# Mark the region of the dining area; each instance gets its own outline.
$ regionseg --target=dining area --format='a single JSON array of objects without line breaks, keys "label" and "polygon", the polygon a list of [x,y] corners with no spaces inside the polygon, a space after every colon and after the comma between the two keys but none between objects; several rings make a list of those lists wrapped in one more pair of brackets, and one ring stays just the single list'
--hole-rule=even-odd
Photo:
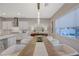
[{"label": "dining area", "polygon": [[3,51],[0,55],[3,56],[73,56],[78,54],[78,52],[73,48],[65,44],[62,44],[58,41],[60,40],[55,39],[51,36],[45,36],[39,35],[41,36],[37,35],[32,37],[31,36],[27,39],[23,39],[20,44],[16,44],[10,47]]}]

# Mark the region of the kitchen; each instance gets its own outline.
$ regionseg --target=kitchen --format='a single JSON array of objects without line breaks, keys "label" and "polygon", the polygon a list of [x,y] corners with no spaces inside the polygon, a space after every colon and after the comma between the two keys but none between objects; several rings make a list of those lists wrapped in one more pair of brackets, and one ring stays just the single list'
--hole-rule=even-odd
[{"label": "kitchen", "polygon": [[[42,3],[14,3],[11,4],[7,3],[2,3],[4,4],[0,4],[0,14],[1,12],[0,19],[0,55],[3,56],[71,56],[78,55],[78,51],[76,50],[74,46],[76,45],[74,43],[72,47],[72,43],[71,46],[68,42],[62,43],[64,42],[62,39],[62,42],[60,37],[55,34],[57,34],[55,28],[56,30],[55,25],[56,25],[54,20],[58,18],[54,18],[58,16],[63,14],[64,12],[64,11],[67,12],[71,10],[72,9],[78,8],[79,4],[76,4],[72,3],[74,4],[58,3],[44,3],[46,4]],[[60,13],[62,9],[63,8],[66,7],[67,9],[63,11],[62,11],[63,13],[61,14]],[[56,14],[58,11],[58,15]],[[53,21],[53,25],[52,23]],[[58,22],[57,24],[59,24]],[[71,7],[68,7],[69,6]],[[55,15],[57,16],[54,16]],[[78,40],[77,41],[78,43]]]}]

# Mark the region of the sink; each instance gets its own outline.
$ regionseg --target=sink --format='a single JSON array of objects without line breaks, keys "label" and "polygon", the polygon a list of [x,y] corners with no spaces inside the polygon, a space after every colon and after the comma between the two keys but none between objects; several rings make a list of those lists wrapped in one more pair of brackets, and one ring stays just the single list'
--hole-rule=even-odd
[{"label": "sink", "polygon": [[53,46],[58,50],[61,55],[66,56],[71,56],[79,54],[78,53],[75,49],[65,44],[61,44]]}]

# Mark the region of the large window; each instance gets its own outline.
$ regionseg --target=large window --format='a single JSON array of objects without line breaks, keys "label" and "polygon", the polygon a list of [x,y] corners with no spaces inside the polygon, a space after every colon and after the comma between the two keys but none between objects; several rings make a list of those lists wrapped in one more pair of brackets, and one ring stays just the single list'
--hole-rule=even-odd
[{"label": "large window", "polygon": [[78,8],[74,10],[69,13],[68,13],[65,15],[57,19],[55,25],[56,33],[62,36],[67,37],[74,38],[78,39],[79,37],[79,8]]}]

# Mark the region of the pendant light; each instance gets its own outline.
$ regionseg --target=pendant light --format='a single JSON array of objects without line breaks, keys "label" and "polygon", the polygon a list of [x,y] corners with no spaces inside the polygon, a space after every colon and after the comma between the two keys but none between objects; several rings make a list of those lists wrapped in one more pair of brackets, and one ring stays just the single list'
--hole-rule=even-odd
[{"label": "pendant light", "polygon": [[37,22],[39,26],[40,23],[40,11],[39,13],[40,7],[40,3],[37,3],[37,7],[38,13],[38,17]]}]

